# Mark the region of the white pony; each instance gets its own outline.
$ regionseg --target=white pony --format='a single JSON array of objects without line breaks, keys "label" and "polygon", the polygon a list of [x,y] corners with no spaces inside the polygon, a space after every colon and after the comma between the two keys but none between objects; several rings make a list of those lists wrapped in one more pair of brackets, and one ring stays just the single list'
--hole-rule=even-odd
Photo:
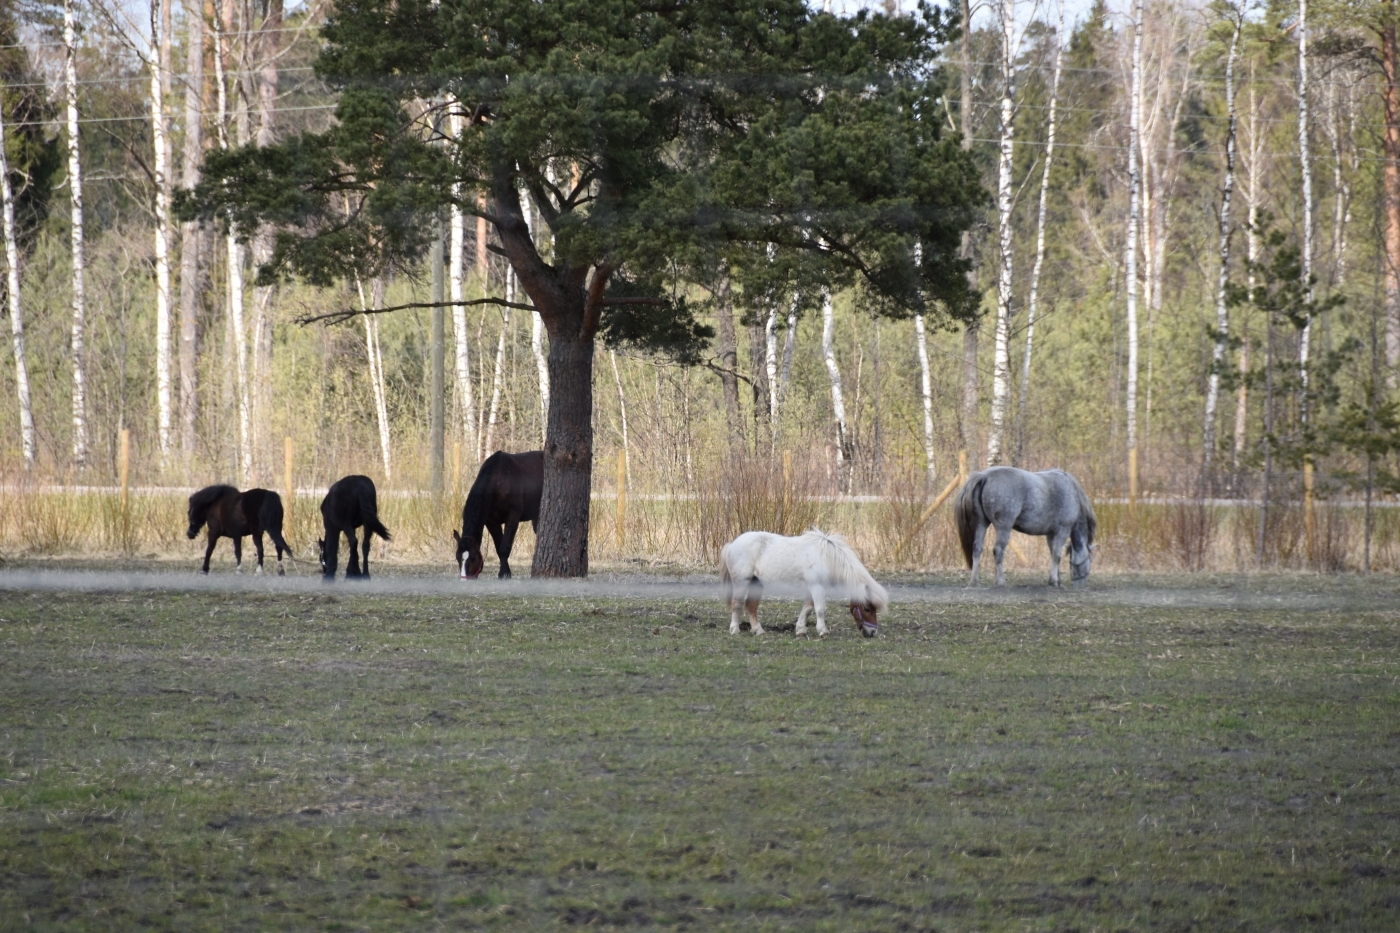
[{"label": "white pony", "polygon": [[753,634],[763,633],[758,620],[758,608],[765,586],[776,590],[779,595],[802,596],[805,600],[796,622],[796,634],[805,634],[808,610],[815,609],[818,636],[825,636],[828,631],[825,619],[827,597],[849,603],[851,613],[863,635],[873,637],[877,630],[877,616],[888,607],[888,593],[873,579],[843,537],[813,529],[793,538],[760,531],[745,532],[721,549],[720,576],[731,613],[730,634],[739,633],[741,605],[747,611]]}]

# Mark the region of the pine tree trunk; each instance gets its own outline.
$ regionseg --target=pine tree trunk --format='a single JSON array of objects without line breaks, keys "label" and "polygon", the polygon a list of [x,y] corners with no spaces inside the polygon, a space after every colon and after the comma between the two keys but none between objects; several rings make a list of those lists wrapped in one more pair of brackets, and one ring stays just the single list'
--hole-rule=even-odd
[{"label": "pine tree trunk", "polygon": [[[204,228],[201,223],[192,221],[181,224],[180,317],[179,366],[180,378],[180,428],[181,448],[187,459],[195,452],[198,409],[198,325],[201,285],[200,271]],[[188,25],[186,54],[184,116],[185,130],[182,166],[182,184],[187,190],[199,182],[202,155],[202,133],[204,82],[204,18],[201,0],[185,0],[186,18]]]},{"label": "pine tree trunk", "polygon": [[1230,250],[1232,230],[1230,212],[1234,181],[1236,142],[1235,67],[1239,39],[1243,24],[1242,15],[1237,14],[1227,57],[1225,74],[1226,116],[1225,172],[1219,216],[1219,268],[1216,299],[1216,330],[1206,394],[1203,433],[1202,495],[1206,492],[1205,485],[1211,482],[1210,476],[1216,444],[1216,424],[1221,376],[1228,346],[1229,319],[1227,297],[1228,293]]},{"label": "pine tree trunk", "polygon": [[551,328],[549,347],[549,377],[553,389],[545,450],[545,479],[536,547],[531,574],[542,577],[565,577],[586,576],[588,567],[588,508],[591,495],[593,382],[594,341],[590,335],[581,335],[572,328],[564,328],[562,333]]},{"label": "pine tree trunk", "polygon": [[25,343],[23,312],[20,297],[20,255],[17,240],[13,190],[11,185],[3,102],[0,100],[0,214],[7,267],[6,290],[7,305],[12,324],[13,350],[15,359],[16,385],[19,407],[22,452],[26,469],[32,469],[36,463],[35,433]]},{"label": "pine tree trunk", "polygon": [[80,472],[86,468],[89,441],[86,411],[86,329],[83,188],[81,167],[76,64],[76,26],[72,0],[65,0],[63,29],[66,121],[68,157],[68,184],[70,195],[70,224],[72,312],[71,344],[73,391],[72,395],[73,467]]},{"label": "pine tree trunk", "polygon": [[1012,306],[1014,233],[1012,219],[1015,94],[1015,66],[1019,43],[1016,37],[1014,0],[1001,0],[998,6],[998,22],[1001,32],[1001,63],[1002,95],[1000,105],[1000,123],[997,198],[998,230],[998,266],[997,319],[995,333],[991,414],[991,428],[988,440],[988,464],[995,465],[1002,463],[1007,411],[1010,394],[1010,370],[1009,347]]},{"label": "pine tree trunk", "polygon": [[1036,250],[1029,287],[1027,307],[1028,311],[1022,374],[1017,412],[1016,451],[1015,463],[1019,466],[1024,463],[1025,420],[1031,372],[1034,334],[1038,311],[1039,284],[1045,257],[1045,233],[1049,183],[1054,154],[1057,125],[1058,92],[1062,75],[1063,54],[1065,43],[1065,29],[1063,7],[1061,3],[1059,22],[1056,34],[1056,52],[1051,87],[1047,125],[1047,141],[1038,204]]},{"label": "pine tree trunk", "polygon": [[149,63],[151,71],[151,117],[154,149],[153,180],[155,191],[155,248],[157,338],[156,343],[156,370],[158,417],[158,440],[163,466],[167,465],[167,459],[172,446],[173,406],[170,245],[172,230],[170,210],[170,145],[166,106],[169,88],[171,0],[153,0],[151,8],[152,52]]}]

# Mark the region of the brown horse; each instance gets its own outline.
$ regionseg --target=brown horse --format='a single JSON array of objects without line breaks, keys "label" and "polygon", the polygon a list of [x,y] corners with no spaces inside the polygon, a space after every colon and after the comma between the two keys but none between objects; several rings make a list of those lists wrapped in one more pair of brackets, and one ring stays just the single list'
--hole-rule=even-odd
[{"label": "brown horse", "polygon": [[226,485],[214,485],[201,490],[190,496],[188,537],[193,540],[207,523],[207,545],[201,573],[208,574],[211,557],[219,537],[230,537],[233,541],[237,572],[242,573],[242,536],[253,535],[257,558],[256,573],[263,573],[264,553],[263,534],[267,533],[276,545],[279,575],[285,574],[282,562],[283,551],[291,557],[292,551],[282,536],[283,508],[280,497],[275,491],[254,489],[241,493],[234,487]]},{"label": "brown horse", "polygon": [[485,565],[481,542],[483,527],[490,533],[500,562],[499,579],[512,577],[508,560],[519,524],[529,520],[537,533],[543,481],[543,452],[536,451],[514,454],[498,451],[484,461],[464,503],[461,533],[453,531],[456,548],[456,561],[463,579],[476,579]]}]

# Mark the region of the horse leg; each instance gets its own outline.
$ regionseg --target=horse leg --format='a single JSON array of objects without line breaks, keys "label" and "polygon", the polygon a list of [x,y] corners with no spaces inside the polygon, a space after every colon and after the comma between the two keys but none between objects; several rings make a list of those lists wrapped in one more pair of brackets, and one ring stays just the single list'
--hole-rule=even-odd
[{"label": "horse leg", "polygon": [[[373,536],[367,528],[363,537],[361,546],[362,550],[362,564],[360,576],[363,579],[368,579],[370,575],[368,558],[371,548]],[[385,552],[381,546],[381,558],[383,558]]]},{"label": "horse leg", "polygon": [[253,535],[254,544],[257,557],[257,565],[255,571],[256,575],[264,573],[264,546],[263,533],[259,531]]},{"label": "horse leg", "polygon": [[806,619],[809,612],[813,607],[813,602],[809,597],[804,603],[800,611],[796,621],[795,634],[800,635],[806,635],[807,627]]},{"label": "horse leg", "polygon": [[243,574],[242,561],[242,540],[241,536],[233,535],[232,537],[236,562],[235,572],[239,574]]},{"label": "horse leg", "polygon": [[763,588],[761,582],[755,577],[750,582],[746,592],[744,605],[748,616],[753,634],[762,634],[764,630],[759,622],[758,610]]},{"label": "horse leg", "polygon": [[346,574],[347,579],[359,577],[361,573],[359,543],[352,526],[344,532],[349,545]]},{"label": "horse leg", "polygon": [[211,529],[208,533],[207,538],[207,542],[205,555],[201,572],[206,575],[209,573],[210,563],[211,556],[215,549],[217,537]]},{"label": "horse leg", "polygon": [[809,600],[815,611],[817,631],[819,637],[825,637],[828,633],[826,622],[826,606],[824,590],[819,585],[813,585],[810,590]]},{"label": "horse leg", "polygon": [[1068,535],[1062,530],[1057,530],[1046,536],[1050,554],[1050,562],[1049,585],[1055,587],[1061,587],[1060,572],[1060,567],[1062,552]]},{"label": "horse leg", "polygon": [[1004,531],[1001,527],[996,529],[996,539],[994,547],[994,553],[996,572],[996,586],[1001,587],[1006,585],[1004,570],[1005,553],[1010,541],[1011,530],[1008,524]]},{"label": "horse leg", "polygon": [[510,521],[505,524],[503,539],[498,545],[498,553],[501,565],[500,577],[509,579],[512,575],[507,561],[513,548],[513,544],[519,525],[519,521]]},{"label": "horse leg", "polygon": [[969,587],[976,587],[978,583],[981,556],[983,551],[985,534],[988,526],[985,522],[979,519],[973,534],[972,562]]},{"label": "horse leg", "polygon": [[508,562],[508,549],[502,528],[491,525],[484,525],[491,538],[500,564],[500,569],[498,573],[498,579],[510,578]]},{"label": "horse leg", "polygon": [[748,581],[744,581],[732,586],[729,595],[729,607],[731,611],[731,618],[729,631],[731,635],[738,634],[740,630],[741,619],[740,612],[741,607],[746,603],[746,594],[748,586]]}]

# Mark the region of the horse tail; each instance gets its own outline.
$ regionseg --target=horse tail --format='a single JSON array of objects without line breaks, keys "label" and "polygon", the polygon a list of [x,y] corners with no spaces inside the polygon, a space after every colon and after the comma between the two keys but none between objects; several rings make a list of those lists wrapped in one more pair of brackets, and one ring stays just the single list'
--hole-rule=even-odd
[{"label": "horse tail", "polygon": [[721,550],[719,560],[719,574],[725,605],[732,608],[733,592],[733,584],[729,564],[729,547],[727,543]]},{"label": "horse tail", "polygon": [[1081,485],[1071,477],[1071,480],[1074,484],[1080,511],[1080,519],[1084,526],[1085,546],[1092,546],[1096,531],[1096,518],[1090,502]]},{"label": "horse tail", "polygon": [[286,542],[282,533],[284,517],[284,510],[280,496],[274,491],[268,490],[264,498],[259,513],[259,521],[261,526],[269,535],[277,547],[292,555],[292,550]]},{"label": "horse tail", "polygon": [[376,534],[386,541],[392,540],[390,533],[380,521],[377,512],[377,499],[376,492],[372,483],[360,483],[356,491],[364,524],[366,536]]},{"label": "horse tail", "polygon": [[954,503],[954,518],[967,567],[971,569],[977,514],[977,504],[976,499],[980,493],[986,477],[982,472],[973,474],[959,491]]}]

